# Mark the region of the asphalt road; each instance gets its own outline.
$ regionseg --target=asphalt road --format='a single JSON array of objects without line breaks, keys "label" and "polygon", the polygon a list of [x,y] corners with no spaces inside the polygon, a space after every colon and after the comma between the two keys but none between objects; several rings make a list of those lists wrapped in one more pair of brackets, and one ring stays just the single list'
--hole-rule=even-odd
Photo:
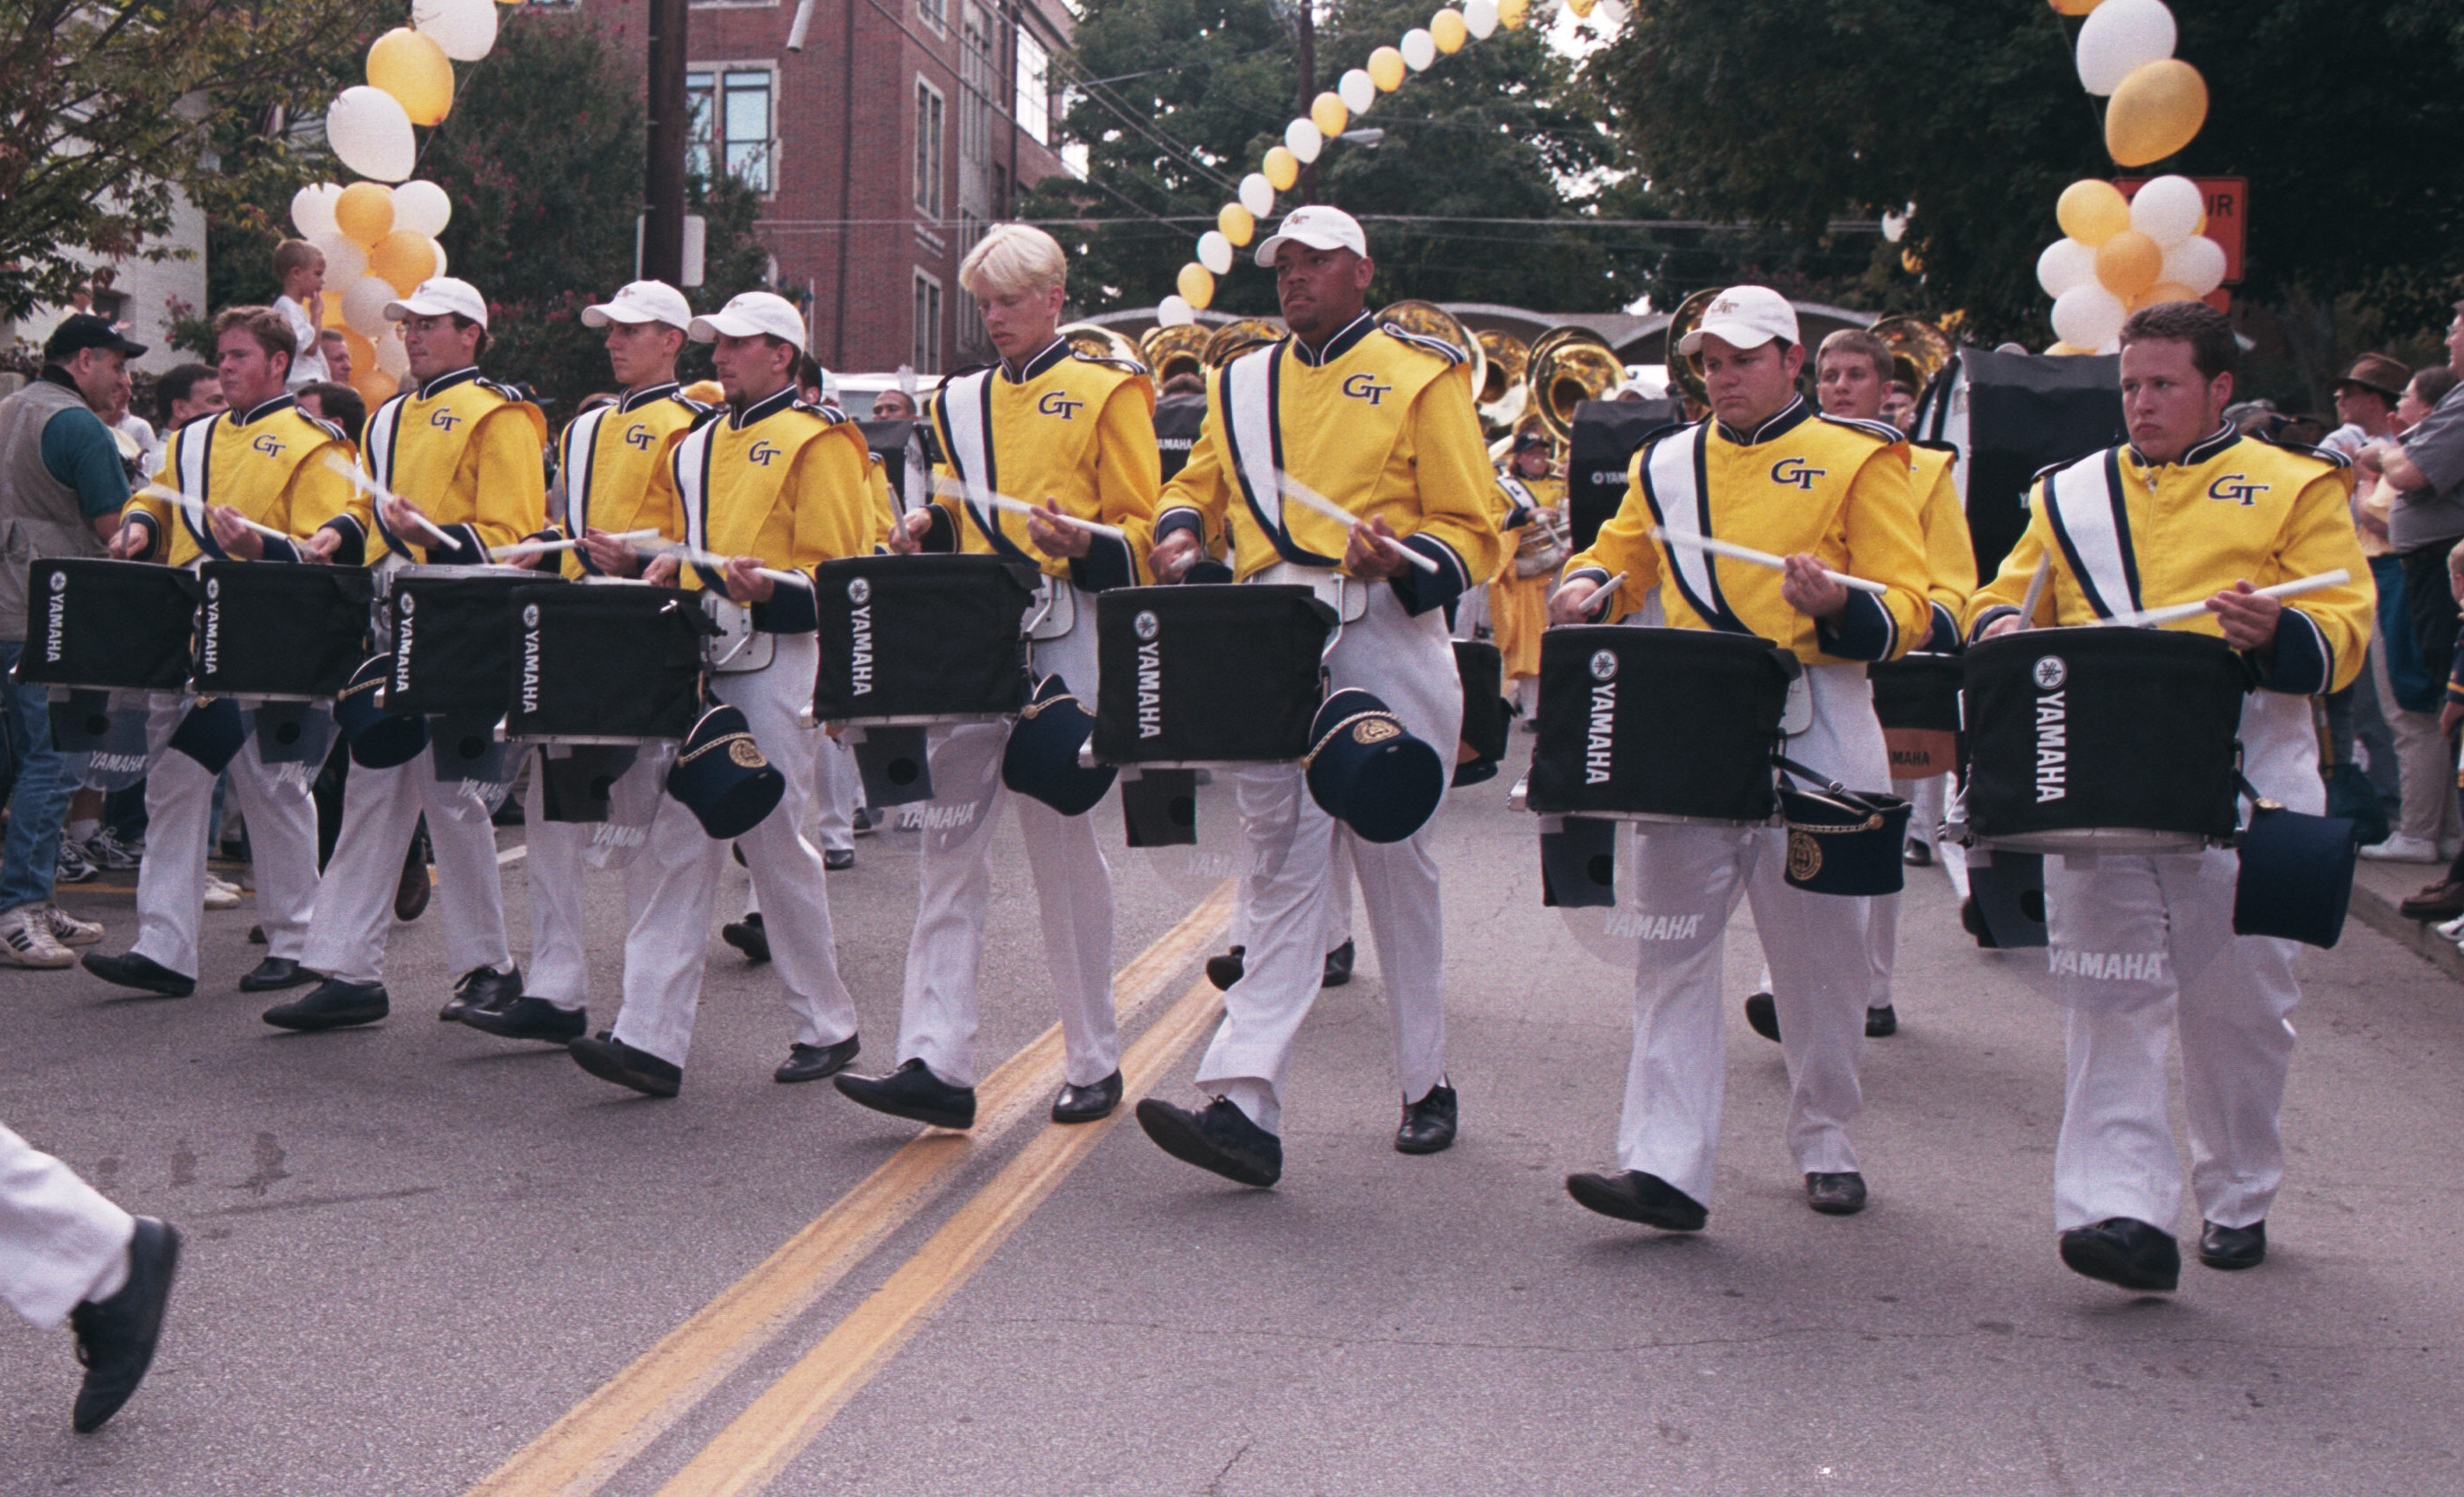
[{"label": "asphalt road", "polygon": [[[2058,1033],[2019,962],[1971,949],[1938,873],[1915,877],[1903,928],[1900,1036],[1868,1045],[1860,1150],[1876,1203],[1852,1220],[1812,1215],[1780,1147],[1781,1062],[1731,1011],[1727,1114],[1710,1229],[1671,1239],[1584,1214],[1562,1192],[1565,1172],[1606,1165],[1627,1049],[1628,979],[1586,953],[1539,901],[1531,827],[1492,786],[1456,794],[1444,819],[1451,1073],[1464,1099],[1462,1143],[1433,1158],[1391,1152],[1396,1108],[1376,963],[1320,1000],[1296,1060],[1281,1187],[1245,1192],[1167,1159],[1128,1122],[1069,1131],[1041,1121],[1058,1066],[1024,873],[1002,876],[985,991],[986,1113],[975,1138],[922,1134],[813,1087],[772,1084],[788,1034],[768,977],[718,945],[682,1098],[641,1100],[586,1076],[561,1054],[435,1023],[447,980],[433,915],[398,931],[390,951],[395,1017],[368,1030],[297,1037],[268,1029],[229,984],[254,960],[245,910],[209,916],[207,981],[186,1002],[122,998],[83,974],[0,974],[0,1117],[130,1206],[181,1223],[190,1247],[161,1358],[138,1399],[99,1437],[68,1434],[69,1338],[0,1325],[0,1494],[391,1494],[1700,1492],[2028,1493],[2464,1491],[2455,1427],[2464,1308],[2447,1145],[2464,1127],[2464,1015],[2454,979],[2355,922],[2337,951],[2310,954],[2287,1122],[2291,1159],[2264,1268],[2231,1276],[2189,1266],[2178,1295],[2138,1298],[2071,1276],[2053,1255],[2050,1156],[2059,1108]],[[1215,867],[1132,850],[1114,858],[1133,1077],[1181,1100],[1212,1009],[1194,958],[1221,944]],[[888,1065],[913,886],[913,851],[884,835],[828,886],[871,1067]],[[593,881],[601,1024],[613,1006],[617,881]],[[130,936],[126,895],[71,893],[71,907]],[[1757,958],[1744,914],[1730,931],[1729,989],[1748,992]],[[518,861],[507,880],[517,948],[527,933]]]}]

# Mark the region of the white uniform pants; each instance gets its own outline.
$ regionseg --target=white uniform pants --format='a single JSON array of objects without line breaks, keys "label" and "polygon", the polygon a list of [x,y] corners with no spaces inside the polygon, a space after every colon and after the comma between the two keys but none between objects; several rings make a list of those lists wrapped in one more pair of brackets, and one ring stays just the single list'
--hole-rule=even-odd
[{"label": "white uniform pants", "polygon": [[299,961],[312,970],[357,984],[382,982],[385,941],[404,859],[420,817],[426,815],[437,879],[436,901],[446,938],[448,970],[457,976],[481,967],[503,971],[511,966],[504,927],[501,880],[494,829],[487,817],[471,814],[469,800],[455,784],[437,781],[430,754],[424,752],[407,764],[375,770],[354,763],[346,782],[342,826],[315,897],[314,911]]},{"label": "white uniform pants", "polygon": [[[1291,1043],[1314,1001],[1322,979],[1339,827],[1311,799],[1297,764],[1240,771],[1235,788],[1254,873],[1246,892],[1244,977],[1225,994],[1226,1016],[1202,1059],[1196,1080],[1199,1090],[1229,1098],[1265,1130],[1277,1131]],[[1406,1099],[1420,1098],[1444,1079],[1441,886],[1432,848],[1435,816],[1412,837],[1387,846],[1368,843],[1346,832],[1395,1027],[1397,1079]],[[1344,627],[1331,658],[1331,689],[1363,688],[1384,700],[1409,730],[1449,760],[1460,730],[1463,694],[1441,610],[1408,615],[1391,586],[1369,585],[1366,613]]]},{"label": "white uniform pants", "polygon": [[[2296,1037],[2288,1018],[2300,994],[2293,971],[2296,941],[2233,935],[2230,923],[2239,859],[2229,849],[2183,855],[2048,859],[2046,883],[2055,978],[2064,1008],[2067,1068],[2064,1113],[2056,1156],[2056,1223],[2058,1231],[2124,1216],[2171,1231],[2180,1212],[2183,1178],[2167,1115],[2167,1057],[2178,1037],[2190,1152],[2189,1183],[2205,1221],[2241,1227],[2264,1220],[2282,1177],[2281,1103]],[[2295,810],[2318,814],[2324,805],[2307,699],[2259,692],[2246,698],[2241,722],[2246,775],[2257,788]]]},{"label": "white uniform pants", "polygon": [[[131,951],[185,977],[196,978],[215,776],[184,752],[172,748],[158,757],[146,781],[147,837],[137,891],[139,933]],[[248,822],[258,914],[270,957],[297,960],[301,957],[318,886],[316,807],[304,779],[284,785],[265,763],[253,733],[229,764],[232,796]],[[167,735],[190,704],[183,698],[176,708],[155,708]]]},{"label": "white uniform pants", "polygon": [[[815,635],[779,635],[774,662],[759,671],[713,676],[714,694],[744,712],[758,746],[787,782],[781,804],[756,827],[738,840],[761,908],[774,966],[796,1022],[796,1043],[833,1046],[856,1032],[856,1012],[839,972],[819,852],[800,829],[813,791],[815,729],[801,725],[798,711],[809,703],[819,656]],[[646,843],[627,870],[627,909],[632,922],[626,943],[625,1001],[612,1030],[618,1040],[681,1067],[686,1061],[706,966],[716,893],[730,845],[710,839],[687,806],[663,794]]]},{"label": "white uniform pants", "polygon": [[[908,953],[898,1060],[919,1059],[953,1086],[973,1087],[979,1078],[973,1044],[978,1027],[979,965],[990,889],[992,846],[1002,810],[1014,805],[1039,903],[1046,961],[1060,1010],[1069,1085],[1089,1086],[1118,1069],[1120,1049],[1111,980],[1113,904],[1108,865],[1098,845],[1092,814],[1067,818],[1034,798],[1011,793],[1000,780],[1010,723],[959,724],[935,732],[929,767],[936,798],[923,806],[918,912]],[[1094,597],[1077,596],[1068,632],[1033,644],[1036,674],[1059,673],[1091,709],[1096,676]]]},{"label": "white uniform pants", "polygon": [[[1940,832],[1949,777],[1939,775],[1917,781],[1893,779],[1890,792],[1911,803],[1909,837],[1925,845],[1947,870],[1954,856],[1961,857],[1960,871],[1965,874],[1964,848],[1942,840]],[[1879,895],[1867,900],[1865,948],[1872,985],[1866,1002],[1871,1009],[1894,1005],[1892,983],[1901,894]]]},{"label": "white uniform pants", "polygon": [[[1866,922],[1862,900],[1806,892],[1785,884],[1786,833],[1783,828],[1728,828],[1645,824],[1639,855],[1639,915],[1647,936],[1639,942],[1634,1039],[1617,1146],[1619,1168],[1648,1172],[1706,1206],[1710,1200],[1725,1083],[1722,962],[1725,928],[1740,898],[1749,899],[1766,956],[1792,1090],[1784,1139],[1799,1173],[1845,1173],[1859,1168],[1846,1133],[1861,1109],[1858,1064],[1868,987],[1861,953]],[[1787,756],[1856,788],[1882,783],[1888,760],[1862,665],[1808,666],[1815,714],[1812,727],[1787,743]]]},{"label": "white uniform pants", "polygon": [[844,742],[817,730],[814,734],[816,754],[815,799],[817,842],[825,850],[845,851],[853,848],[853,817],[861,793],[860,776],[849,749]]},{"label": "white uniform pants", "polygon": [[532,945],[523,985],[524,996],[542,998],[562,1010],[587,1006],[588,980],[583,909],[591,825],[550,821],[545,816],[542,763],[535,762],[524,793],[526,866]]},{"label": "white uniform pants", "polygon": [[58,1325],[81,1300],[109,1297],[124,1282],[127,1248],[134,1233],[134,1218],[93,1189],[57,1158],[39,1151],[5,1126],[0,1126],[0,1296],[30,1322],[46,1329]]}]

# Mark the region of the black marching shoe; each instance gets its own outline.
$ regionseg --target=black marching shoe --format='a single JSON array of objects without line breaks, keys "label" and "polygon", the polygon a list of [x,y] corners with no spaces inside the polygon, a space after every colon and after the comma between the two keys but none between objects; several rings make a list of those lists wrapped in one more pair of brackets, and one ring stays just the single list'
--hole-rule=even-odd
[{"label": "black marching shoe", "polygon": [[454,996],[440,1009],[439,1020],[445,1022],[464,1022],[472,1012],[503,1007],[518,1000],[523,994],[521,974],[517,966],[500,974],[485,966],[462,975],[454,983]]},{"label": "black marching shoe", "polygon": [[1639,1171],[1627,1171],[1619,1174],[1579,1173],[1567,1176],[1566,1189],[1576,1202],[1595,1213],[1672,1232],[1700,1232],[1707,1222],[1707,1208],[1654,1175]]},{"label": "black marching shoe", "polygon": [[1808,1204],[1818,1213],[1837,1216],[1855,1215],[1865,1207],[1867,1197],[1867,1187],[1860,1174],[1856,1172],[1810,1172],[1804,1177]]},{"label": "black marching shoe", "polygon": [[826,1046],[818,1046],[798,1043],[791,1044],[790,1057],[774,1070],[774,1081],[784,1085],[830,1078],[844,1070],[861,1051],[858,1037],[851,1035],[845,1040]]},{"label": "black marching shoe", "polygon": [[389,1011],[388,996],[381,983],[356,983],[329,977],[304,996],[264,1011],[262,1020],[269,1024],[304,1033],[374,1023],[386,1017]]},{"label": "black marching shoe", "polygon": [[192,996],[195,981],[132,951],[119,956],[87,951],[80,958],[80,964],[90,973],[116,985],[165,997],[182,998]]},{"label": "black marching shoe", "polygon": [[2265,1223],[2263,1220],[2244,1227],[2232,1227],[2210,1222],[2204,1223],[2198,1248],[2199,1262],[2211,1268],[2230,1271],[2255,1267],[2263,1262],[2266,1251]]},{"label": "black marching shoe", "polygon": [[1401,1121],[1393,1143],[1396,1151],[1408,1155],[1428,1155],[1444,1151],[1455,1141],[1458,1123],[1458,1102],[1456,1090],[1441,1081],[1419,1101],[1408,1101],[1403,1105]]},{"label": "black marching shoe", "polygon": [[1141,1100],[1133,1115],[1152,1141],[1173,1157],[1243,1184],[1260,1188],[1272,1187],[1280,1178],[1283,1155],[1279,1137],[1255,1124],[1232,1101],[1218,1096],[1204,1112],[1193,1112],[1153,1097]]},{"label": "black marching shoe", "polygon": [[1356,955],[1355,942],[1349,938],[1339,946],[1327,954],[1322,970],[1322,986],[1328,988],[1344,986],[1352,980]]},{"label": "black marching shoe", "polygon": [[681,1068],[613,1038],[612,1031],[603,1030],[594,1036],[574,1039],[567,1049],[581,1068],[595,1076],[652,1097],[672,1098],[680,1092]]},{"label": "black marching shoe", "polygon": [[1746,1019],[1753,1032],[1773,1043],[1780,1043],[1781,1037],[1773,996],[1768,993],[1754,993],[1746,999],[1743,1006]]},{"label": "black marching shoe", "polygon": [[2069,1229],[2059,1234],[2058,1251],[2064,1265],[2079,1274],[2137,1291],[2165,1292],[2177,1288],[2180,1265],[2179,1245],[2170,1234],[2144,1221],[2116,1217],[2089,1226]]},{"label": "black marching shoe", "polygon": [[1204,966],[1205,977],[1220,991],[1227,990],[1241,980],[1244,973],[1244,946],[1233,945],[1224,953],[1208,958]]},{"label": "black marching shoe", "polygon": [[741,952],[751,966],[771,961],[771,955],[761,915],[758,911],[744,916],[741,920],[723,925],[720,934],[724,943]]},{"label": "black marching shoe", "polygon": [[972,1127],[976,1118],[976,1098],[974,1089],[954,1086],[938,1078],[921,1059],[911,1059],[890,1073],[876,1077],[839,1074],[832,1083],[843,1095],[873,1111],[940,1128],[962,1131]]},{"label": "black marching shoe", "polygon": [[1882,1038],[1896,1034],[1898,1026],[1895,1010],[1890,1004],[1869,1007],[1865,1011],[1864,1033],[1867,1038]]},{"label": "black marching shoe", "polygon": [[851,870],[855,865],[855,854],[851,848],[842,849],[824,849],[822,856],[825,871],[841,871]]},{"label": "black marching shoe", "polygon": [[1920,868],[1932,866],[1934,859],[1932,851],[1922,840],[1912,837],[1906,840],[1903,850],[1903,862],[1906,866]]},{"label": "black marching shoe", "polygon": [[73,1411],[73,1428],[79,1434],[91,1433],[112,1418],[126,1402],[146,1374],[154,1355],[168,1297],[177,1269],[181,1242],[178,1230],[156,1219],[140,1216],[128,1248],[129,1267],[125,1285],[106,1301],[79,1303],[69,1315],[77,1340],[77,1355],[86,1370]]},{"label": "black marching shoe", "polygon": [[253,993],[283,990],[318,981],[318,975],[304,968],[295,959],[269,957],[238,980],[238,990],[245,993]]},{"label": "black marching shoe", "polygon": [[500,1038],[539,1042],[566,1046],[587,1033],[587,1008],[563,1009],[542,998],[523,996],[496,1008],[472,1008],[462,1015],[462,1023],[469,1027]]},{"label": "black marching shoe", "polygon": [[1080,1124],[1097,1121],[1111,1114],[1118,1107],[1123,1095],[1123,1079],[1118,1069],[1088,1087],[1065,1084],[1056,1097],[1050,1109],[1051,1121],[1060,1124]]}]

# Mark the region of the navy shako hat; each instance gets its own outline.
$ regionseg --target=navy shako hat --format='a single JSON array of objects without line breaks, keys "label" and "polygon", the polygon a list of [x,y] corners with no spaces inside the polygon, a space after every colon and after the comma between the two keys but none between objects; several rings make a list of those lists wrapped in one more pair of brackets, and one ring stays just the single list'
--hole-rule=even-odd
[{"label": "navy shako hat", "polygon": [[[1783,777],[1777,799],[1788,834],[1784,882],[1810,892],[1861,897],[1899,892],[1904,886],[1903,849],[1911,807],[1907,801],[1883,793],[1848,790],[1837,782],[1826,782],[1820,791],[1800,790]],[[1795,761],[1780,760],[1782,769],[1818,779]]]},{"label": "navy shako hat", "polygon": [[1434,747],[1413,736],[1383,701],[1366,691],[1347,688],[1328,697],[1309,727],[1312,747],[1303,763],[1310,794],[1321,807],[1371,843],[1389,844],[1407,839],[1430,819],[1446,788],[1447,772]]},{"label": "navy shako hat", "polygon": [[1092,734],[1094,719],[1057,673],[1041,680],[1008,737],[1001,763],[1001,782],[1011,791],[1036,799],[1066,816],[1084,815],[1102,800],[1118,777],[1116,766],[1081,767],[1078,755]]},{"label": "navy shako hat", "polygon": [[2328,949],[2337,944],[2346,916],[2359,849],[2356,824],[2350,819],[2296,812],[2260,798],[2239,838],[2239,869],[2235,885],[2233,924],[2235,935],[2276,936]]},{"label": "navy shako hat", "polygon": [[387,769],[409,762],[428,747],[428,730],[425,720],[418,715],[386,712],[376,706],[375,695],[388,677],[394,659],[390,653],[372,657],[356,670],[333,707],[336,723],[345,737],[353,762],[366,769]]},{"label": "navy shako hat", "polygon": [[210,774],[219,775],[228,767],[247,739],[248,726],[236,702],[229,697],[194,703],[170,735],[169,746],[188,756]]},{"label": "navy shako hat", "polygon": [[693,812],[710,837],[722,842],[741,837],[759,825],[781,801],[787,782],[761,752],[740,709],[721,704],[703,714],[684,741],[667,778],[666,791]]}]

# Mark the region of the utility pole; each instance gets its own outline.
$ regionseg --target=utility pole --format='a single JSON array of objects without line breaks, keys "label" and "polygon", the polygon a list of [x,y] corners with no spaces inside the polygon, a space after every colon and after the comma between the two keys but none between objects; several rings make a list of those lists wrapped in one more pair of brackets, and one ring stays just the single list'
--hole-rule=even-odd
[{"label": "utility pole", "polygon": [[[1296,7],[1298,26],[1296,55],[1296,70],[1298,77],[1298,99],[1297,118],[1308,118],[1316,93],[1313,42],[1313,0],[1299,0]],[[1316,177],[1314,162],[1301,167],[1290,197],[1294,207],[1313,201]]]},{"label": "utility pole", "polygon": [[649,0],[647,104],[649,120],[646,174],[647,198],[640,275],[674,285],[682,284],[685,203],[685,163],[689,112],[686,86],[688,53],[688,0]]}]

